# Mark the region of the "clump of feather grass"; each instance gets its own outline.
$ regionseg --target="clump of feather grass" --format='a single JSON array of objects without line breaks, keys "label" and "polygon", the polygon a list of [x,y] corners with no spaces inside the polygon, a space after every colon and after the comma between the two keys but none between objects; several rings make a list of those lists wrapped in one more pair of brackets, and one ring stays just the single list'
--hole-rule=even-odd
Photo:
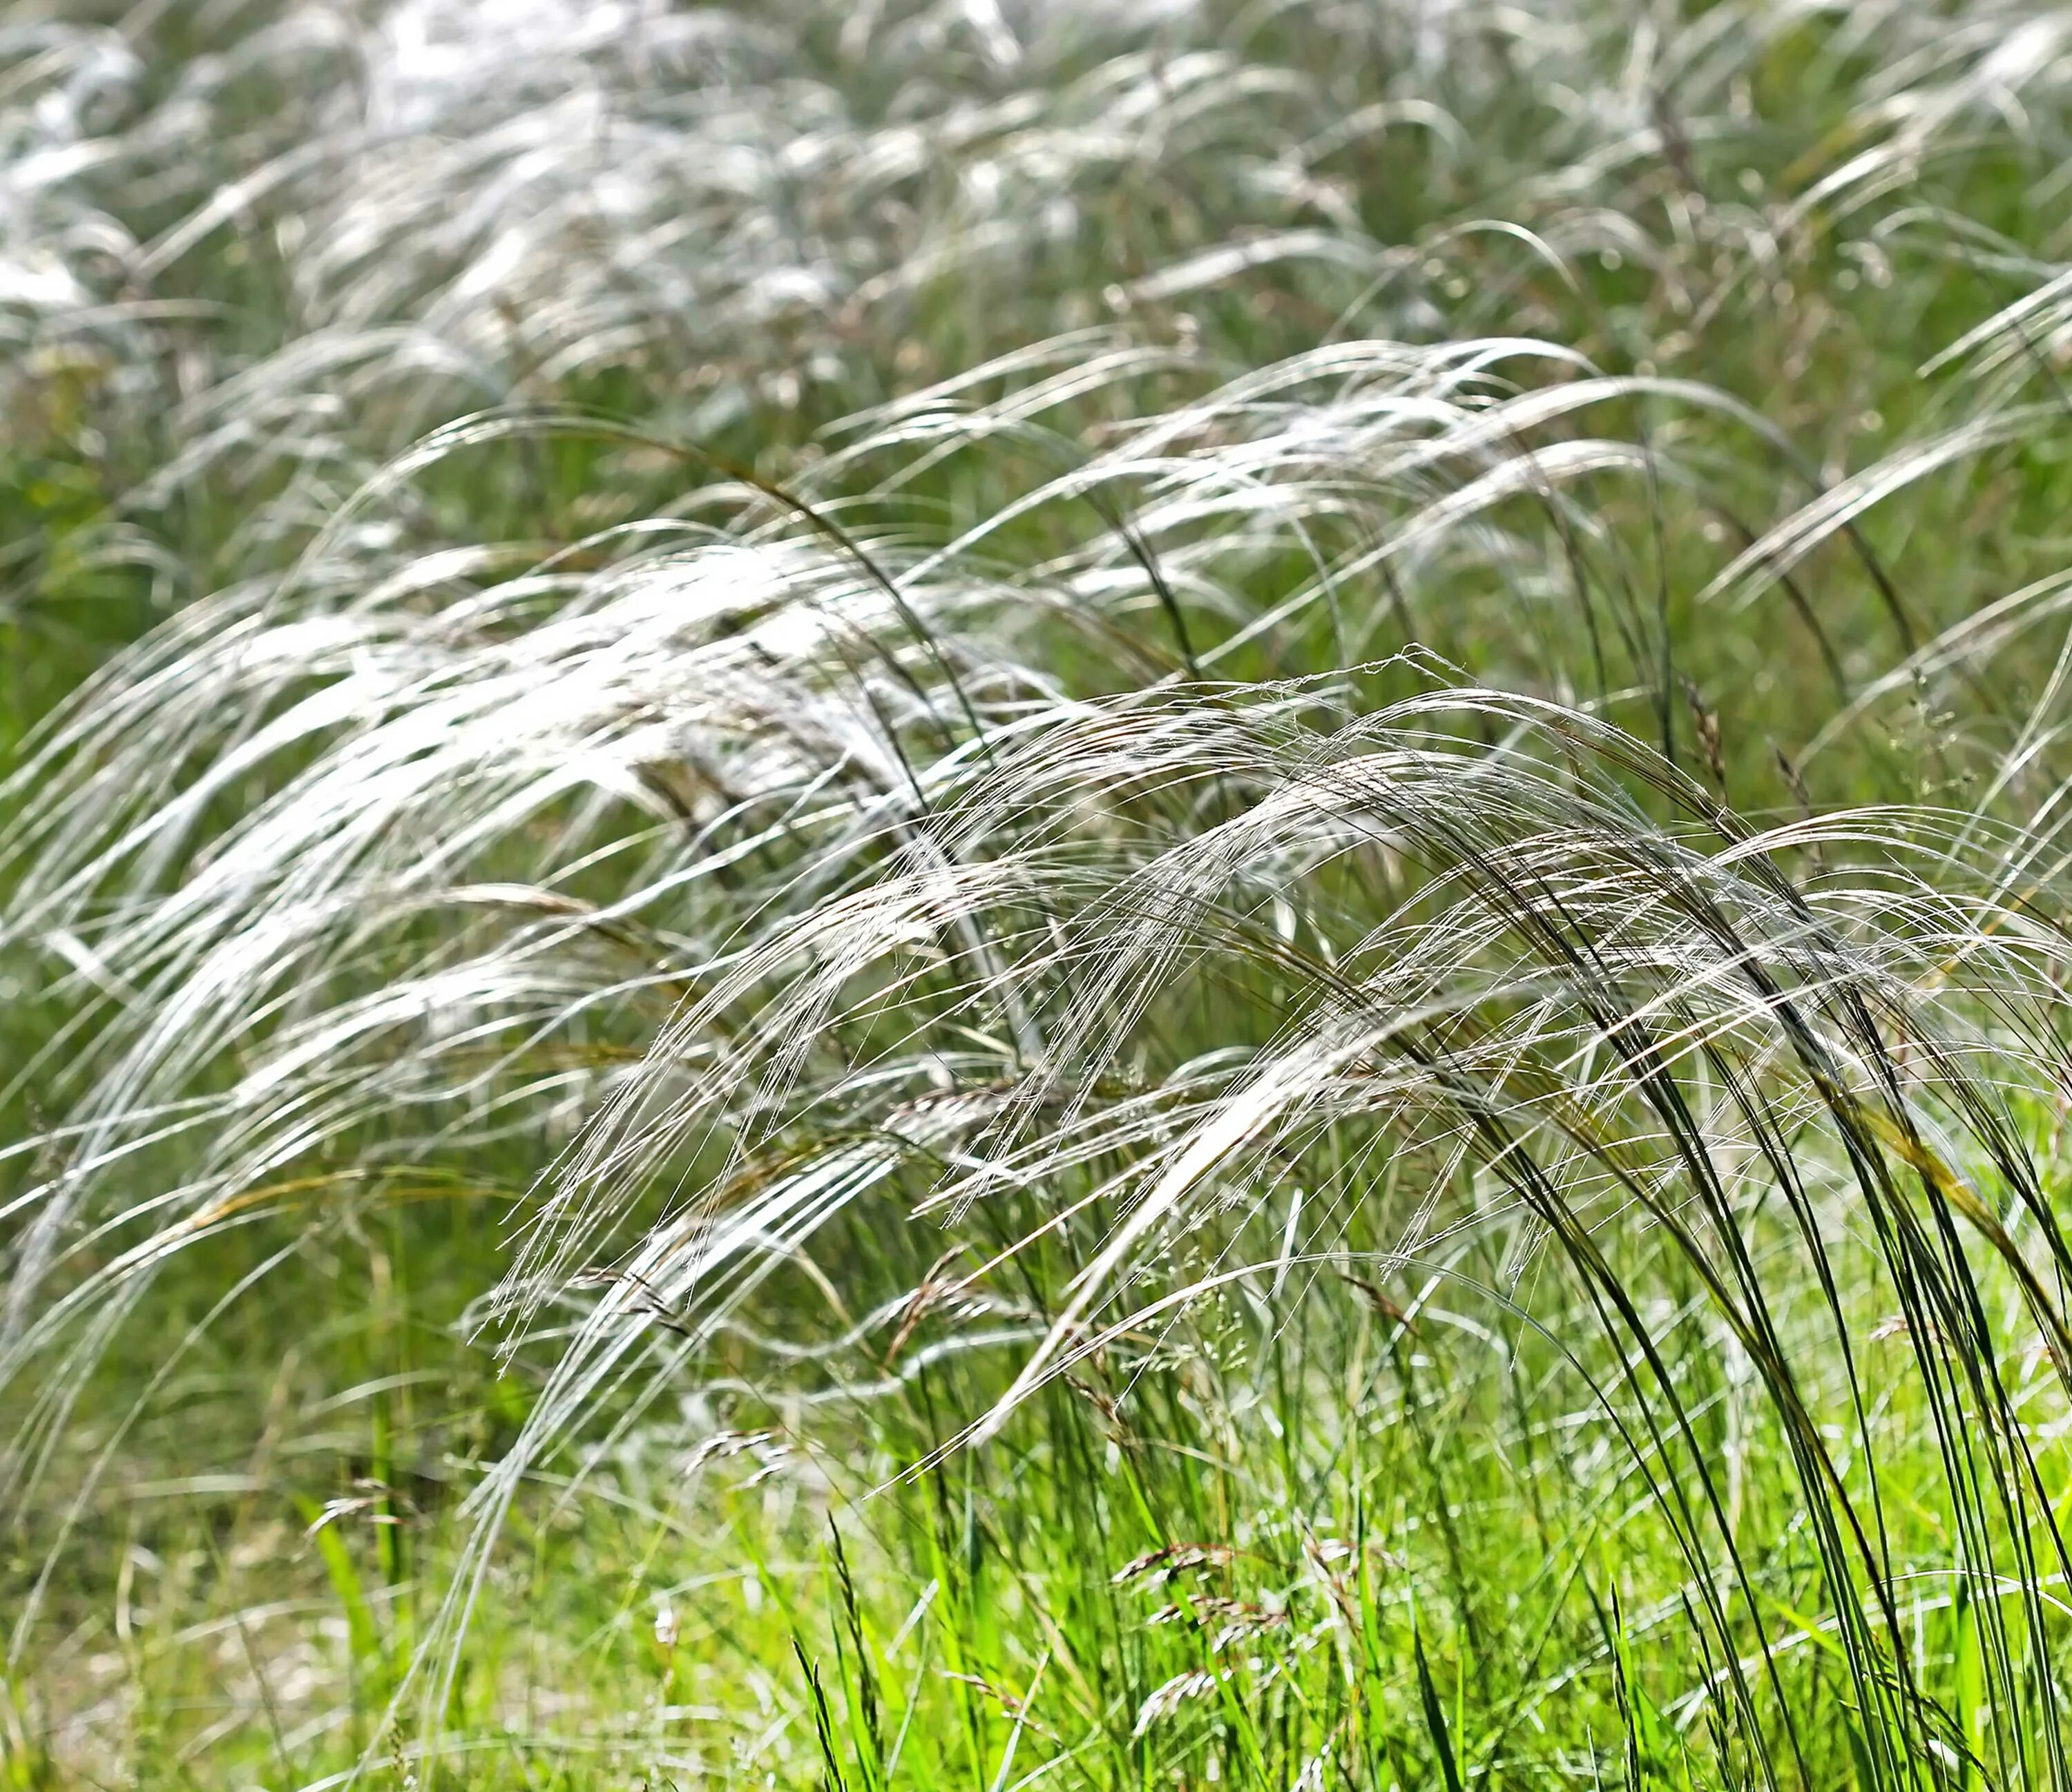
[{"label": "clump of feather grass", "polygon": [[[375,1179],[556,1120],[578,1129],[538,1189],[496,1316],[520,1327],[550,1304],[573,1328],[520,1439],[473,1500],[489,1535],[516,1479],[602,1414],[631,1424],[773,1273],[861,1205],[983,1246],[968,1285],[1046,1239],[1079,1266],[1067,1286],[993,1347],[1033,1343],[978,1435],[1039,1384],[1242,1277],[1307,1276],[1342,1259],[1347,1215],[1382,1200],[1384,1274],[1467,1228],[1509,1235],[1513,1302],[1540,1276],[1573,1279],[1623,1378],[1602,1390],[1686,1558],[1695,1594],[1745,1735],[1802,1746],[1760,1622],[1729,1615],[1735,1538],[1617,1243],[1634,1225],[1665,1234],[1746,1353],[1788,1441],[1869,1740],[1901,1774],[1926,1722],[1881,1535],[1884,1494],[1853,1366],[1862,1322],[1828,1261],[1864,1228],[1852,1273],[1890,1287],[1947,1448],[1943,1498],[1965,1560],[2028,1593],[1989,1626],[1995,1673],[2041,1741],[2004,1741],[2025,1771],[2056,1773],[2042,1579],[2060,1551],[2025,1408],[2062,1398],[2061,1240],[2023,1116],[2062,1099],[2058,962],[2031,833],[1877,809],[1757,832],[1632,736],[1572,708],[1486,691],[1375,695],[1424,668],[1388,663],[1313,679],[1072,696],[1042,662],[1045,634],[1000,631],[998,579],[962,577],[959,553],[864,544],[750,488],[742,540],[643,550],[606,571],[540,569],[424,610],[421,579],[339,610],[314,562],[291,604],[195,614],[115,673],[139,698],[84,701],[19,793],[22,920],[120,998],[92,1034],[60,1171],[31,1190],[14,1267],[6,1367],[44,1379],[10,1456],[21,1500],[98,1350],[177,1253],[265,1214],[278,1178],[326,1160]],[[1781,1206],[1807,1285],[1830,1290],[1829,1338],[1785,1351],[1750,1235]],[[97,1206],[144,1143],[192,1165],[159,1199]],[[1274,1256],[1222,1256],[1213,1245],[1286,1199]],[[278,794],[210,832],[224,789],[286,766]],[[1848,861],[1802,890],[1794,874],[1815,846]],[[442,555],[429,577],[463,581],[479,561]],[[221,1063],[240,1067],[221,1094],[192,1092]],[[1035,1207],[1030,1232],[991,1217]]]}]

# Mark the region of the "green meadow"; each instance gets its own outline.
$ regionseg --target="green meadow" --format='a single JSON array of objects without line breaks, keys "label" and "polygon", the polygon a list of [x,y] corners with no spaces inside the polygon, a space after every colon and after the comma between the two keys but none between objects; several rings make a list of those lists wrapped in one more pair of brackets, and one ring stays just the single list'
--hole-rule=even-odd
[{"label": "green meadow", "polygon": [[0,1789],[1239,1792],[2072,1792],[2072,13],[2008,0],[0,0]]}]

